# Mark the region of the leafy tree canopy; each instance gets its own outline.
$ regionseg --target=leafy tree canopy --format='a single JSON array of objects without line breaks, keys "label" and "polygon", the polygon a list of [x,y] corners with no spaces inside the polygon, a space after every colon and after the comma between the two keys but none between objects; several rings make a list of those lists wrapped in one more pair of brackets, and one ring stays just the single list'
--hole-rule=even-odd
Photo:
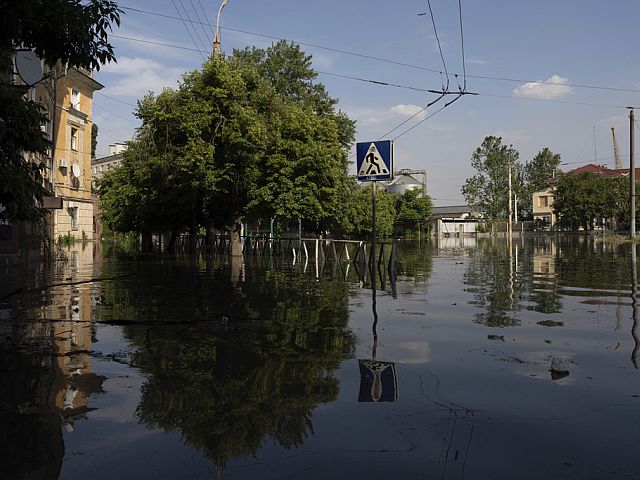
[{"label": "leafy tree canopy", "polygon": [[400,231],[405,230],[415,230],[425,228],[429,223],[427,219],[431,215],[432,209],[432,202],[430,197],[426,195],[423,197],[421,189],[413,189],[405,192],[397,197],[395,201],[396,217],[396,229]]},{"label": "leafy tree canopy", "polygon": [[[334,222],[347,176],[347,147],[354,138],[354,123],[333,107],[337,101],[329,97],[322,85],[313,83],[316,73],[311,69],[310,60],[296,45],[280,42],[265,50],[253,48],[237,51],[229,58],[218,57],[209,59],[200,70],[187,73],[177,91],[166,90],[158,96],[150,95],[139,103],[138,114],[144,124],[135,141],[139,145],[124,159],[131,158],[127,168],[140,169],[131,173],[129,184],[137,191],[152,189],[145,198],[166,199],[172,205],[169,209],[151,208],[146,219],[132,219],[114,210],[124,208],[125,202],[118,202],[123,187],[107,174],[101,185],[105,208],[105,220],[115,229],[137,230],[143,225],[153,229],[168,228],[175,230],[190,227],[214,225],[219,228],[239,225],[239,218],[252,219],[278,217],[291,218],[304,217],[307,229],[324,230]],[[131,224],[114,222],[116,218],[127,218]],[[166,213],[164,224],[154,213]],[[147,186],[137,181],[153,179]]]},{"label": "leafy tree canopy", "polygon": [[[472,177],[467,179],[462,188],[462,193],[469,206],[475,207],[481,210],[490,218],[505,218],[508,214],[508,178],[509,164],[512,169],[512,179],[518,179],[523,168],[519,160],[519,153],[511,146],[502,145],[502,137],[487,136],[480,147],[472,153],[471,164],[477,173]],[[512,188],[518,195],[519,182],[513,180]]]}]

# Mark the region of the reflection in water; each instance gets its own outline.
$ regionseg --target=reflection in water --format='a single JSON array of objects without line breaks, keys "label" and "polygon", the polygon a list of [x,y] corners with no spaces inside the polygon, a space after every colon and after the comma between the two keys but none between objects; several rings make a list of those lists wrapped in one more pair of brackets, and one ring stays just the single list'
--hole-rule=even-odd
[{"label": "reflection in water", "polygon": [[[298,447],[313,430],[311,411],[318,405],[336,400],[340,386],[333,373],[344,359],[352,356],[354,339],[348,328],[348,285],[341,282],[329,282],[288,272],[268,269],[258,258],[248,270],[236,259],[220,263],[171,260],[161,261],[145,275],[172,280],[168,287],[179,290],[180,305],[173,305],[148,288],[148,281],[105,285],[104,314],[110,309],[110,302],[117,298],[124,310],[138,313],[147,308],[145,315],[155,315],[160,321],[152,326],[137,325],[124,327],[125,336],[135,349],[132,361],[147,377],[137,411],[139,417],[148,427],[180,432],[188,445],[203,452],[221,468],[231,459],[254,455],[265,440],[272,439],[284,448]],[[162,311],[173,316],[158,317]]]},{"label": "reflection in water", "polygon": [[[91,353],[95,332],[94,325],[83,318],[91,318],[93,300],[89,289],[74,285],[53,291],[43,289],[36,283],[34,290],[42,294],[24,297],[15,293],[7,297],[11,321],[0,342],[0,363],[2,367],[0,381],[2,396],[1,406],[3,425],[0,449],[12,452],[3,463],[3,474],[8,478],[56,478],[60,471],[64,453],[61,426],[71,433],[77,420],[84,419],[91,409],[88,405],[90,395],[101,392],[104,378],[93,373]],[[72,284],[86,273],[79,270],[79,265],[92,266],[93,248],[88,244],[76,246],[68,251],[68,261],[40,265],[40,271],[34,278]]]},{"label": "reflection in water", "polygon": [[[622,476],[639,471],[631,451],[635,440],[633,427],[638,405],[633,379],[639,350],[636,252],[625,243],[607,243],[589,238],[541,236],[514,242],[510,251],[505,239],[452,239],[447,243],[402,244],[397,267],[397,299],[392,285],[373,290],[360,288],[356,268],[327,259],[316,266],[269,256],[216,260],[159,256],[131,259],[79,248],[69,252],[67,263],[40,265],[34,275],[21,277],[7,290],[24,289],[0,302],[0,386],[2,390],[0,447],[4,451],[3,478],[57,477],[91,478],[102,465],[121,468],[124,478],[143,476],[153,468],[170,479],[178,475],[211,476],[213,467],[203,474],[203,455],[231,476],[246,478],[283,478],[297,474],[317,478],[373,478],[434,476],[448,478],[510,478],[509,472],[523,478],[577,478],[613,472]],[[131,410],[124,414],[113,406],[114,398],[127,398]],[[121,455],[127,447],[133,452],[125,461],[107,460],[107,453]],[[403,385],[400,400],[373,405],[355,400],[397,400],[398,382]],[[159,447],[155,458],[139,452]],[[184,471],[164,473],[168,464]]]},{"label": "reflection in water", "polygon": [[631,245],[631,254],[632,288],[631,292],[632,306],[632,316],[633,324],[631,332],[634,340],[634,347],[631,355],[631,359],[635,368],[638,369],[637,355],[640,348],[640,341],[638,337],[638,286],[637,263],[637,257],[636,244],[634,241]]}]

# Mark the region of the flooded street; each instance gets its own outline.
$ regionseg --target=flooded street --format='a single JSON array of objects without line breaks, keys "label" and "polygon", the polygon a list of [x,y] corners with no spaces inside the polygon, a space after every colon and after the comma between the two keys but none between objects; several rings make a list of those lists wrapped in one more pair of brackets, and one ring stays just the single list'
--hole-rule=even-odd
[{"label": "flooded street", "polygon": [[43,266],[0,266],[0,363],[3,478],[218,478],[232,479],[475,478],[640,478],[640,375],[638,364],[637,310],[631,293],[638,290],[632,245],[578,236],[517,238],[510,250],[505,239],[456,239],[400,243],[394,286],[387,278],[373,297],[369,278],[360,279],[354,265],[329,259],[317,267],[312,261],[293,264],[291,257],[206,258],[161,256],[133,257],[120,254],[109,245],[77,244],[67,251],[68,259]]}]

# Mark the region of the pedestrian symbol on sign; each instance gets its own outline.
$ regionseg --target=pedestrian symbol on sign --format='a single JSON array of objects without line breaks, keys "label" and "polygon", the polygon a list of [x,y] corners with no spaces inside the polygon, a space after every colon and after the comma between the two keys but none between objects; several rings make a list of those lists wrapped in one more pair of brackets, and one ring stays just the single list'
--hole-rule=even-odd
[{"label": "pedestrian symbol on sign", "polygon": [[374,181],[389,180],[392,178],[393,164],[393,143],[389,140],[369,142],[358,142],[356,145],[356,168],[358,181]]},{"label": "pedestrian symbol on sign", "polygon": [[368,149],[358,173],[359,176],[367,175],[365,176],[373,175],[388,174],[389,172],[383,159],[375,144],[376,143],[371,143]]}]

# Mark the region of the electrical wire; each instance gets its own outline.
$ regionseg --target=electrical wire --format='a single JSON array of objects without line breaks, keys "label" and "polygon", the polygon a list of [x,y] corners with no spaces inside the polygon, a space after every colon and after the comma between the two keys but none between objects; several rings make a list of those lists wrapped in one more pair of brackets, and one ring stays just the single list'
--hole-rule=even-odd
[{"label": "electrical wire", "polygon": [[[190,0],[190,3],[193,10],[195,14],[196,18],[199,22],[201,28],[206,39],[210,45],[213,45],[213,38],[211,38],[208,31],[205,27],[205,23],[201,20],[200,16],[197,10],[193,0]],[[205,14],[205,19],[208,24],[208,20],[205,13],[201,3],[200,2],[200,7],[202,10],[203,14]]]},{"label": "electrical wire", "polygon": [[206,21],[209,25],[211,29],[211,33],[212,37],[210,37],[207,34],[207,38],[213,38],[212,43],[213,45],[213,41],[215,38],[215,31],[213,25],[209,19],[208,14],[206,13],[204,8],[200,0],[197,0],[202,12],[204,17]]},{"label": "electrical wire", "polygon": [[406,130],[401,133],[392,139],[394,141],[408,133],[420,125],[440,112],[455,102],[464,95],[460,94],[450,101],[446,103],[441,107],[437,110],[422,120]]},{"label": "electrical wire", "polygon": [[191,28],[201,45],[206,52],[207,46],[200,36],[198,30],[195,25],[196,23],[201,23],[199,18],[198,22],[192,21],[187,10],[182,0],[178,0],[178,1],[184,12],[186,20],[191,26]]},{"label": "electrical wire", "polygon": [[[569,101],[549,99],[518,97],[507,95],[499,95],[479,92],[475,95],[487,97],[502,98],[516,100],[566,104],[589,106],[620,109],[625,109],[628,107],[624,105],[601,104],[596,103]],[[407,89],[419,92],[430,91],[429,89],[424,89],[417,87],[364,78],[355,76],[318,71],[318,74],[336,77],[385,86]],[[166,43],[153,41],[120,35],[112,34],[111,37],[118,38],[129,41],[139,42],[149,44],[190,51],[207,53],[200,49],[196,49],[189,47]],[[133,104],[115,99],[104,94],[97,92],[95,93],[102,95],[125,104],[136,107]],[[441,94],[440,99],[445,95],[440,91]]]},{"label": "electrical wire", "polygon": [[94,95],[97,95],[105,97],[112,100],[123,104],[126,105],[134,107],[137,107],[137,105],[127,102],[124,101],[108,95],[100,92],[94,92]]},{"label": "electrical wire", "polygon": [[460,25],[461,45],[462,62],[463,72],[463,91],[466,91],[467,84],[465,54],[464,43],[463,24],[461,0],[458,0],[459,8],[459,21]]},{"label": "electrical wire", "polygon": [[181,20],[187,32],[193,43],[196,48],[195,52],[196,51],[200,52],[200,54],[203,60],[205,60],[205,58],[202,52],[199,48],[185,21],[182,16],[180,11],[177,6],[177,5],[174,0],[171,0],[171,1],[175,8],[180,20]]},{"label": "electrical wire", "polygon": [[[435,68],[401,62],[391,59],[379,57],[311,43],[298,41],[276,36],[235,28],[220,26],[220,29],[275,40],[293,41],[300,45],[357,57],[386,63],[429,72],[440,74],[442,71]],[[515,83],[527,83],[543,85],[558,85],[578,88],[602,90],[632,93],[640,93],[640,89],[629,89],[597,85],[591,85],[575,83],[565,83],[523,79],[506,77],[467,74],[465,77],[486,80],[491,80]],[[179,17],[141,9],[119,5],[124,10],[176,20],[181,20]],[[202,50],[196,48],[191,50],[199,52]],[[119,38],[115,34],[109,36]],[[213,27],[211,23],[204,24]],[[171,46],[164,44],[160,44],[166,46]]]},{"label": "electrical wire", "polygon": [[446,86],[443,85],[443,92],[448,91],[449,83],[449,75],[447,69],[446,64],[442,50],[441,45],[437,31],[435,20],[430,2],[430,0],[427,0],[427,2],[434,31],[435,36],[437,43],[444,70],[446,78]]}]

